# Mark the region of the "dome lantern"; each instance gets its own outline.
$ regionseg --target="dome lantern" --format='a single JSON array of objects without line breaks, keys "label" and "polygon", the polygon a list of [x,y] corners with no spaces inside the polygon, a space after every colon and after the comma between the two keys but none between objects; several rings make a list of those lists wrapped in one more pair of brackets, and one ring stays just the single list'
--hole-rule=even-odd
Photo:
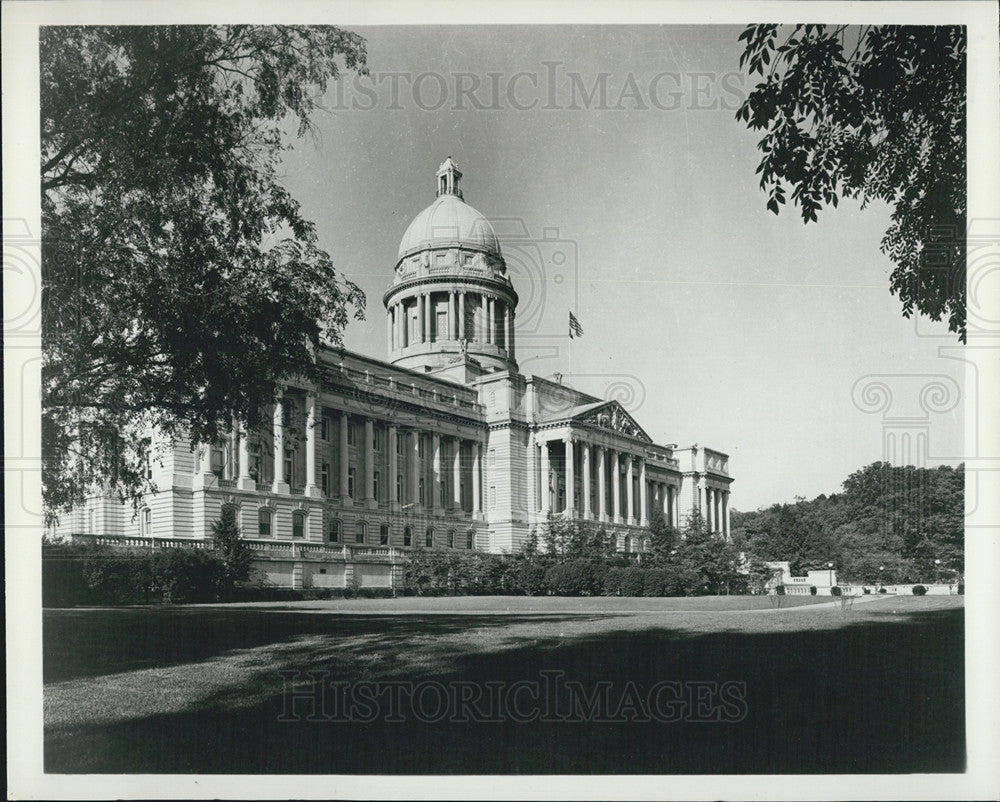
[{"label": "dome lantern", "polygon": [[460,199],[464,199],[462,194],[460,185],[462,174],[457,168],[449,155],[445,161],[441,164],[437,172],[437,196],[448,195],[452,195],[456,196]]}]

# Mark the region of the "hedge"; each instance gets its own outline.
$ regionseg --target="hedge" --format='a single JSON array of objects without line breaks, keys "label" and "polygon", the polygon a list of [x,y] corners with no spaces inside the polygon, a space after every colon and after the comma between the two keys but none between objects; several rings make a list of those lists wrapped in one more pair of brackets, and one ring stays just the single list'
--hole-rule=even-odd
[{"label": "hedge", "polygon": [[912,587],[912,591],[913,595],[921,596],[925,595],[927,591],[926,587],[920,584],[917,584]]}]

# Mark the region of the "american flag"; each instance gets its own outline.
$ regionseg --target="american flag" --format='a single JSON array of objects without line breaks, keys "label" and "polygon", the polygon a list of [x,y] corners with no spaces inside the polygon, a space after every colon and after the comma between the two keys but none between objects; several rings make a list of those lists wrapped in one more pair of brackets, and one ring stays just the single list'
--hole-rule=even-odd
[{"label": "american flag", "polygon": [[581,324],[572,312],[571,310],[569,313],[569,334],[570,338],[579,337],[583,336],[583,330]]}]

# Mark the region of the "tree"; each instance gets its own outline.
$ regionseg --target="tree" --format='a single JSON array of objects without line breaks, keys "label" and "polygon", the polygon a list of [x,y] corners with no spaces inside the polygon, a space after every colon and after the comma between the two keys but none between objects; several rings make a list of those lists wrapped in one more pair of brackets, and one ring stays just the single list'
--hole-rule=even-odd
[{"label": "tree", "polygon": [[250,576],[252,554],[246,543],[242,538],[234,512],[230,509],[224,509],[219,519],[212,524],[214,547],[220,558],[224,567],[224,573],[222,578],[224,594],[231,593],[237,583],[247,581]]},{"label": "tree", "polygon": [[652,515],[649,522],[650,552],[650,557],[655,564],[662,564],[668,561],[671,551],[675,549],[677,541],[677,530],[668,525],[661,511],[656,510]]},{"label": "tree", "polygon": [[761,24],[748,27],[738,38],[746,44],[739,65],[762,78],[736,113],[752,129],[766,132],[757,145],[764,155],[757,169],[770,211],[778,214],[788,184],[805,222],[815,221],[822,205],[836,206],[840,196],[861,200],[862,207],[879,200],[892,207],[891,224],[882,241],[882,251],[896,264],[890,279],[890,291],[901,299],[904,318],[918,312],[936,321],[944,318],[963,343],[966,337],[965,253],[966,205],[966,36],[964,26],[846,26]]},{"label": "tree", "polygon": [[314,353],[321,340],[337,345],[351,311],[361,318],[365,299],[358,287],[339,276],[298,204],[278,180],[289,127],[304,136],[323,89],[345,69],[366,72],[366,45],[360,36],[332,27],[87,26],[42,28],[40,35],[40,63],[43,322],[43,480],[45,505],[50,515],[79,503],[98,484],[127,500],[152,487],[144,464],[153,426],[170,438],[184,433],[196,443],[213,442],[235,422],[257,428],[284,378],[318,376]]}]

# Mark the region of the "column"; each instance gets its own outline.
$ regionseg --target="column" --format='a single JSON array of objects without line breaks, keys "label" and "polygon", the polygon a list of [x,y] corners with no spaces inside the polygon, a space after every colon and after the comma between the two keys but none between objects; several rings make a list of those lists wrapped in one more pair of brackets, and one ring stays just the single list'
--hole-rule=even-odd
[{"label": "column", "polygon": [[639,522],[640,526],[648,526],[649,521],[648,518],[649,505],[648,500],[648,491],[646,477],[646,460],[643,458],[639,458],[639,494],[640,492],[639,504],[640,508],[639,513]]},{"label": "column", "polygon": [[457,292],[451,291],[449,294],[449,336],[451,340],[459,340],[458,331],[457,296]]},{"label": "column", "polygon": [[[387,479],[388,497],[390,501],[390,508],[395,511],[400,509],[401,498],[397,499],[397,477],[399,473],[397,446],[398,431],[396,425],[388,425],[387,447],[388,451],[388,469],[389,475]],[[402,495],[402,487],[400,482],[400,495]]]},{"label": "column", "polygon": [[237,483],[238,489],[248,489],[252,490],[256,489],[256,484],[250,473],[249,437],[246,431],[241,427],[236,430],[238,441],[238,450],[239,472]]},{"label": "column", "polygon": [[476,441],[473,445],[472,487],[473,499],[473,513],[482,513],[481,492],[481,444]]},{"label": "column", "polygon": [[730,524],[728,503],[729,491],[722,492],[722,513],[723,533],[727,541],[730,539]]},{"label": "column", "polygon": [[478,338],[481,343],[488,343],[487,334],[488,327],[487,324],[487,308],[488,300],[485,294],[481,294],[481,306],[480,323],[478,335]]},{"label": "column", "polygon": [[620,472],[620,454],[616,451],[612,451],[612,483],[613,505],[614,522],[619,524],[623,522],[621,511],[621,489],[620,485],[621,481]]},{"label": "column", "polygon": [[671,486],[672,506],[673,513],[672,516],[672,525],[675,527],[680,527],[680,510],[679,506],[680,502],[680,487]]},{"label": "column", "polygon": [[306,496],[321,497],[323,493],[316,483],[316,396],[310,392],[306,398],[306,484],[304,492]]},{"label": "column", "polygon": [[606,498],[606,456],[604,447],[598,446],[596,449],[598,469],[598,516],[600,521],[608,521]]},{"label": "column", "polygon": [[495,299],[489,298],[487,302],[486,333],[486,342],[491,344],[495,343],[495,330],[494,325],[495,303]]},{"label": "column", "polygon": [[593,518],[591,503],[591,477],[590,454],[590,445],[584,441],[581,446],[582,450],[583,498],[583,515],[585,519],[590,520]]},{"label": "column", "polygon": [[394,350],[394,336],[393,320],[394,308],[390,305],[386,311],[386,328],[387,346],[390,353]]},{"label": "column", "polygon": [[374,493],[374,474],[375,470],[374,449],[374,431],[373,420],[370,418],[365,418],[364,434],[365,440],[365,500],[366,506],[373,507],[377,506],[377,500]]},{"label": "column", "polygon": [[453,509],[462,510],[461,493],[461,450],[462,440],[456,436],[453,440],[454,445],[453,464]]},{"label": "column", "polygon": [[705,518],[706,528],[708,532],[712,532],[712,509],[711,488],[705,486]]},{"label": "column", "polygon": [[627,483],[626,490],[626,511],[627,521],[631,526],[636,524],[634,488],[634,457],[628,453],[626,467],[626,479]]},{"label": "column", "polygon": [[340,495],[343,504],[349,498],[348,472],[349,474],[349,456],[348,435],[349,417],[346,412],[340,411],[338,423],[339,446],[338,450],[339,466]]},{"label": "column", "polygon": [[398,324],[400,329],[399,342],[400,349],[409,345],[409,328],[405,304],[402,300],[398,306],[399,313],[398,320]]},{"label": "column", "polygon": [[459,340],[466,338],[465,321],[465,291],[458,292],[458,319],[457,323],[458,337]]},{"label": "column", "polygon": [[575,472],[573,440],[571,436],[564,437],[565,449],[565,472],[566,494],[566,507],[567,517],[575,517]]},{"label": "column", "polygon": [[273,427],[273,444],[274,472],[273,493],[290,493],[290,488],[284,475],[284,447],[283,424],[283,412],[282,395],[279,396],[275,403],[272,423]]},{"label": "column", "polygon": [[551,499],[550,484],[551,480],[550,473],[550,464],[549,445],[548,441],[544,441],[540,444],[541,450],[541,468],[539,481],[540,489],[541,512],[546,516],[550,513]]},{"label": "column", "polygon": [[441,468],[441,446],[440,435],[436,432],[432,434],[432,478],[431,499],[428,499],[428,506],[433,508],[438,515],[443,514],[443,510],[441,502],[442,473]]},{"label": "column", "polygon": [[721,515],[722,509],[722,491],[717,489],[713,492],[715,505],[713,510],[715,525],[715,531],[721,534],[724,533],[724,528],[722,524],[722,519]]},{"label": "column", "polygon": [[508,305],[506,312],[506,348],[509,358],[513,359],[514,353],[514,318],[513,309]]},{"label": "column", "polygon": [[421,469],[419,451],[420,431],[415,429],[410,432],[411,438],[411,472],[410,476],[411,486],[411,497],[410,502],[418,508],[420,507],[419,488]]},{"label": "column", "polygon": [[419,294],[416,296],[418,321],[418,342],[421,343],[425,342],[425,309],[424,294]]},{"label": "column", "polygon": [[433,308],[432,293],[428,292],[425,296],[425,302],[426,306],[424,319],[425,321],[425,342],[429,343],[433,341],[433,330],[434,326],[433,315]]}]

